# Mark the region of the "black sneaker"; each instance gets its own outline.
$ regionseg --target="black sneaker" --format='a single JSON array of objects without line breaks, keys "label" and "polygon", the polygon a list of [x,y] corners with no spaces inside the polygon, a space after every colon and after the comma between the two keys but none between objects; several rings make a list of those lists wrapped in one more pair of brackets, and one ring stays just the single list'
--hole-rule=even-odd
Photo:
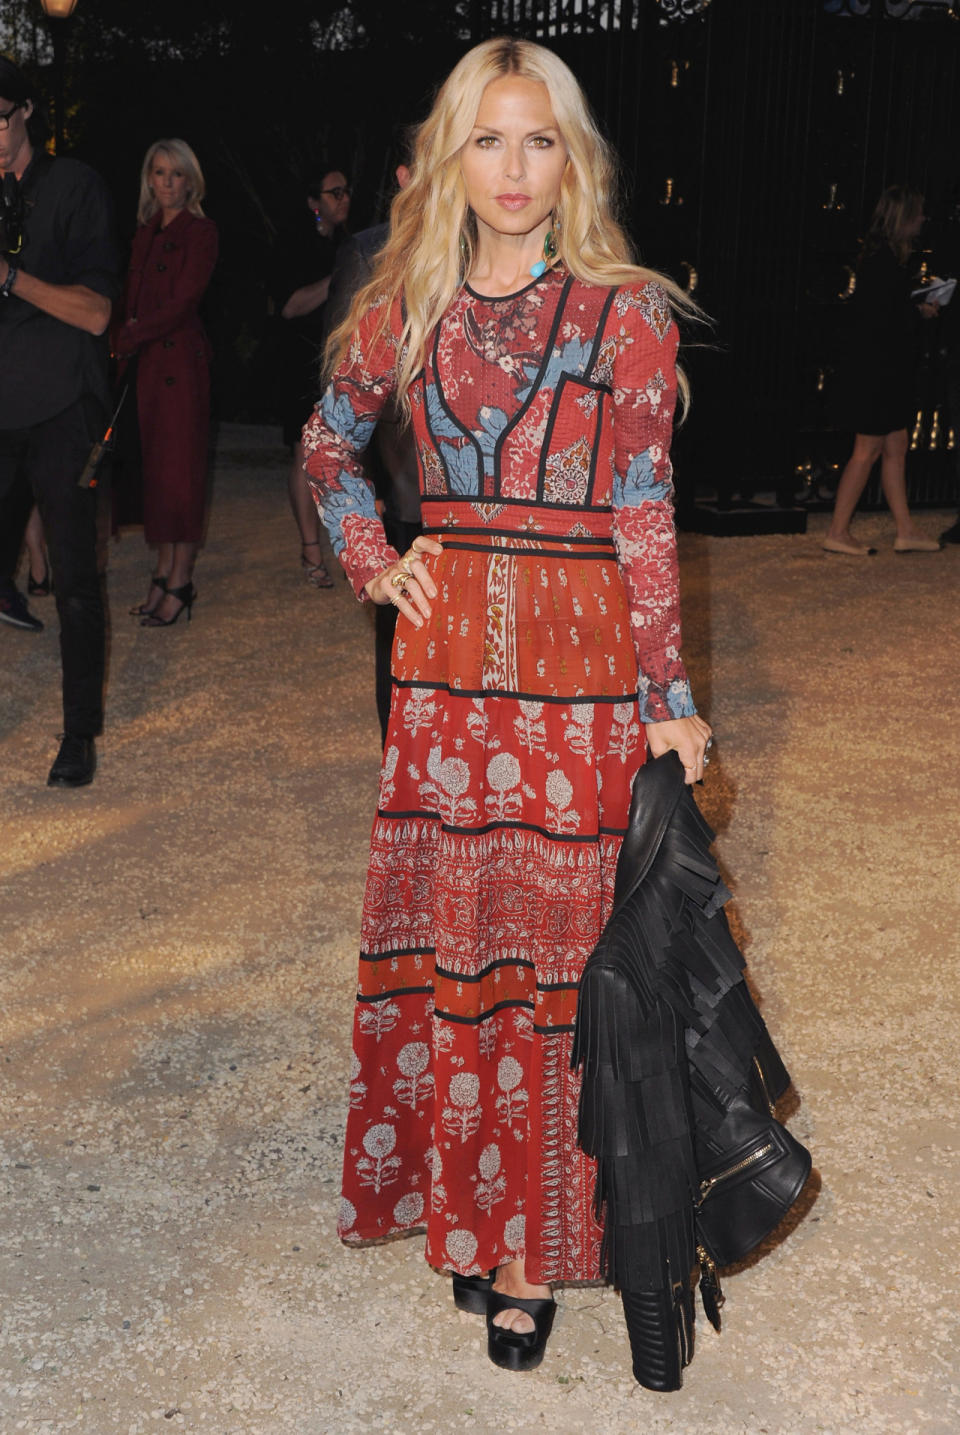
[{"label": "black sneaker", "polygon": [[940,540],[941,544],[950,544],[955,545],[960,544],[960,518],[956,523],[940,535]]},{"label": "black sneaker", "polygon": [[64,733],[62,737],[60,749],[48,775],[47,786],[77,787],[87,785],[92,782],[96,767],[95,743],[93,738]]},{"label": "black sneaker", "polygon": [[0,620],[13,626],[32,632],[42,632],[45,625],[30,612],[25,598],[11,581],[0,586]]}]

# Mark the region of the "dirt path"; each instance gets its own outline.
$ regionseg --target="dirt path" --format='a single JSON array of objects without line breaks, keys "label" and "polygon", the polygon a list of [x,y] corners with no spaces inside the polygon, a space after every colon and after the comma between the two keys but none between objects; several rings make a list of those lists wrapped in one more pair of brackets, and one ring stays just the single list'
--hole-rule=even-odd
[{"label": "dirt path", "polygon": [[[682,541],[687,651],[698,698],[719,736],[702,805],[714,824],[755,986],[803,1101],[792,1125],[812,1147],[823,1190],[790,1239],[729,1279],[721,1338],[700,1321],[698,1351],[681,1393],[657,1398],[633,1384],[617,1297],[603,1290],[566,1291],[545,1364],[530,1377],[499,1374],[485,1359],[481,1321],[452,1314],[447,1283],[424,1267],[420,1238],[363,1252],[344,1251],[334,1237],[360,894],[377,771],[370,621],[340,582],[332,595],[303,586],[284,496],[285,458],[254,430],[223,432],[209,542],[198,571],[195,622],[144,633],[125,612],[143,594],[148,562],[137,534],[111,547],[109,577],[113,624],[108,722],[94,787],[73,794],[43,787],[59,724],[56,619],[40,637],[1,630],[2,879],[0,887],[0,1431],[140,1435],[169,1428],[232,1435],[535,1431],[710,1435],[954,1435],[960,1425],[957,1349],[960,1123],[957,1113],[958,591],[960,549],[929,557],[894,557],[886,518],[862,521],[882,550],[867,562],[823,557],[810,536]],[[935,535],[945,515],[920,520]]]}]

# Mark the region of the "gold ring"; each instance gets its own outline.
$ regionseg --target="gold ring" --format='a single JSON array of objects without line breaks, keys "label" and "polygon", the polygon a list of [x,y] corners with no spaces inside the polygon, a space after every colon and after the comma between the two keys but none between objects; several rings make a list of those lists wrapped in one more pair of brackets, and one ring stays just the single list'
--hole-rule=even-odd
[{"label": "gold ring", "polygon": [[390,579],[390,583],[393,588],[403,588],[406,584],[411,574],[405,570],[400,570]]}]

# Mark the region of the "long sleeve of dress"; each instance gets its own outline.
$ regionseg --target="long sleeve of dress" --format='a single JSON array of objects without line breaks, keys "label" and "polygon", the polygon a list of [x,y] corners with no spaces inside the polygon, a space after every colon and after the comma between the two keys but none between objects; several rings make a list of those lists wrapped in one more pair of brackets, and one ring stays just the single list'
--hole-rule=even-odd
[{"label": "long sleeve of dress", "polygon": [[377,305],[365,315],[347,353],[303,430],[304,469],[332,546],[359,598],[364,596],[364,585],[400,556],[386,541],[383,524],[376,510],[374,490],[359,459],[369,443],[379,415],[395,389],[396,334],[400,328],[399,304],[384,331],[377,335],[381,311]]},{"label": "long sleeve of dress", "polygon": [[677,331],[663,287],[653,283],[618,290],[608,323],[607,344],[613,341],[614,455],[614,540],[630,608],[632,634],[639,665],[640,718],[646,723],[692,715],[696,711],[680,653],[679,580],[673,512],[673,490],[670,446],[676,395]]}]

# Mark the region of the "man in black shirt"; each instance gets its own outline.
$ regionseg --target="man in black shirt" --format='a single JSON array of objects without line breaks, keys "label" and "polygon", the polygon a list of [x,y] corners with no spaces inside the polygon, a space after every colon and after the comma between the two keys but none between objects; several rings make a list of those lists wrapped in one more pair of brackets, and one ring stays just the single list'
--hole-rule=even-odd
[{"label": "man in black shirt", "polygon": [[45,532],[60,623],[64,727],[60,750],[47,778],[50,785],[77,787],[92,781],[96,764],[94,739],[102,727],[105,656],[105,616],[97,559],[96,492],[77,486],[92,444],[103,433],[109,414],[106,331],[117,286],[118,261],[109,199],[101,178],[85,165],[70,159],[51,160],[43,151],[43,123],[30,82],[16,66],[0,56],[0,166],[3,202],[0,229],[0,619],[18,628],[40,628],[12,581],[31,503],[37,501]]}]

